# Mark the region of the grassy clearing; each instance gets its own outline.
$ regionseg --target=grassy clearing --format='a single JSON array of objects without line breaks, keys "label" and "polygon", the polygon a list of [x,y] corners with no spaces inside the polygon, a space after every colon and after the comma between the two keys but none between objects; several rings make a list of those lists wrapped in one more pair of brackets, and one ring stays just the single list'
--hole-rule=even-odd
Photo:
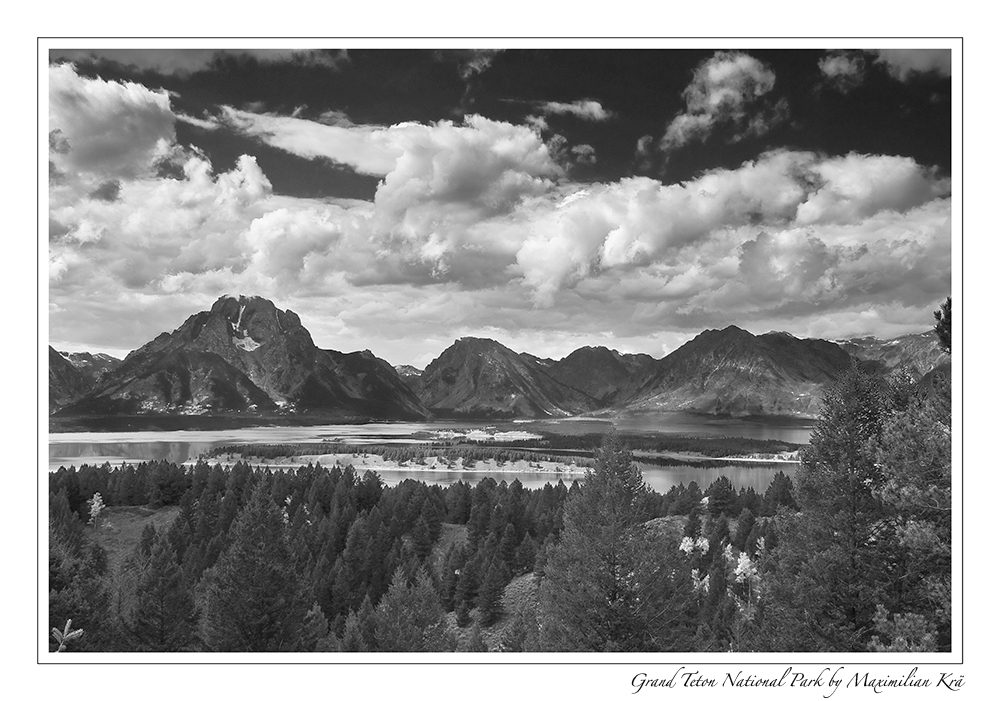
[{"label": "grassy clearing", "polygon": [[88,525],[86,533],[105,549],[112,564],[117,564],[125,555],[131,551],[140,540],[142,532],[147,524],[152,524],[159,533],[170,527],[179,512],[179,506],[171,506],[158,509],[153,509],[143,506],[123,506],[121,507],[109,507],[102,512],[97,530]]}]

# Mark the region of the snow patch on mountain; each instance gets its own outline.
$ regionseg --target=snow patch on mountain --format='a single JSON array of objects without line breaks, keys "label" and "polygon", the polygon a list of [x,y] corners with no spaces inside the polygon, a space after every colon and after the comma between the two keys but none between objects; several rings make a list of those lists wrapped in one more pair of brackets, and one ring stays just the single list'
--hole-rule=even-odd
[{"label": "snow patch on mountain", "polygon": [[249,336],[242,338],[234,338],[233,343],[239,348],[245,351],[252,352],[262,345]]}]

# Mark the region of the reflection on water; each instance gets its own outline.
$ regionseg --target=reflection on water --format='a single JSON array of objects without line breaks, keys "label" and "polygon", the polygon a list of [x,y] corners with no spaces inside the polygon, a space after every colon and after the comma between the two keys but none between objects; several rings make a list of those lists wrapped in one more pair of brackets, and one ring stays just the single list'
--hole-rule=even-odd
[{"label": "reflection on water", "polygon": [[[180,463],[193,461],[217,447],[236,444],[315,443],[333,441],[356,445],[376,443],[416,444],[433,442],[447,436],[469,435],[481,440],[484,434],[503,436],[505,431],[558,433],[568,435],[606,432],[612,424],[623,433],[662,433],[775,439],[807,444],[812,424],[806,421],[743,421],[672,413],[616,419],[574,419],[504,422],[487,425],[480,422],[388,423],[294,427],[266,427],[212,431],[150,431],[107,433],[58,433],[49,435],[49,470],[55,470],[62,466],[163,460]],[[665,492],[675,484],[686,485],[693,480],[704,489],[721,475],[727,475],[736,489],[753,487],[758,492],[765,491],[775,473],[780,469],[790,475],[796,466],[721,465],[712,467],[681,466],[677,467],[644,466],[645,479],[656,491]],[[378,472],[389,485],[408,479],[421,479],[427,483],[448,484],[461,479],[475,483],[487,475],[498,481],[519,479],[526,488],[537,488],[560,479],[568,484],[582,475],[539,473],[503,473],[412,472],[401,470],[385,470]]]},{"label": "reflection on water", "polygon": [[778,440],[799,444],[808,443],[815,421],[791,418],[773,419],[743,419],[723,418],[674,412],[661,413],[601,419],[587,417],[520,422],[519,427],[525,430],[547,431],[567,435],[579,435],[589,433],[604,433],[613,426],[622,433],[654,433],[680,435],[723,436]]},{"label": "reflection on water", "polygon": [[[789,478],[795,474],[796,464],[773,466],[725,464],[720,466],[706,468],[691,466],[661,467],[643,466],[643,477],[653,490],[664,494],[674,486],[686,486],[693,481],[703,490],[710,486],[718,477],[727,476],[737,493],[743,488],[752,488],[763,496],[776,473],[782,470]],[[473,486],[488,476],[498,482],[505,481],[509,484],[517,478],[526,489],[542,488],[547,483],[554,484],[561,480],[568,486],[574,481],[583,480],[584,474],[524,473],[500,472],[472,472],[468,473],[437,471],[378,470],[378,474],[387,485],[393,486],[407,479],[421,480],[426,483],[447,486],[458,481],[464,481]]]},{"label": "reflection on water", "polygon": [[132,462],[138,462],[152,460],[165,460],[170,462],[181,463],[196,459],[222,443],[218,442],[172,441],[112,442],[89,442],[83,441],[52,443],[50,439],[49,452],[50,469],[57,469],[61,466],[79,465],[83,463],[94,464]]}]

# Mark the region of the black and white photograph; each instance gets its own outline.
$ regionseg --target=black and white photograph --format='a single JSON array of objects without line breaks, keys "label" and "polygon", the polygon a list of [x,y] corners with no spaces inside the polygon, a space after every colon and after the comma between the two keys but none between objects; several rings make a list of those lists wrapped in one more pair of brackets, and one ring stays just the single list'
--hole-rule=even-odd
[{"label": "black and white photograph", "polygon": [[[46,270],[40,332],[48,347],[40,503],[40,661],[132,661],[265,659],[392,662],[401,653],[433,653],[406,660],[555,661],[570,653],[668,653],[728,662],[761,653],[817,653],[849,660],[957,661],[963,612],[953,579],[961,559],[957,514],[961,465],[952,460],[963,426],[952,402],[961,385],[961,340],[960,237],[953,210],[961,40],[620,42],[347,41],[41,42],[39,88],[47,181],[38,243]],[[629,658],[592,654],[588,663]]]}]

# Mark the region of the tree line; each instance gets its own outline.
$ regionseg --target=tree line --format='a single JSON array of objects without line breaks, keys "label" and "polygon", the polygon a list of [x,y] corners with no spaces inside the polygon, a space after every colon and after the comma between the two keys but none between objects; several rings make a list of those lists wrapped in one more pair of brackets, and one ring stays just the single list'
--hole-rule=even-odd
[{"label": "tree line", "polygon": [[[500,616],[504,587],[514,578],[531,572],[541,581],[549,554],[559,542],[565,504],[579,494],[582,485],[559,482],[533,490],[487,477],[474,486],[461,480],[446,488],[412,480],[387,488],[373,471],[360,476],[351,468],[308,466],[285,471],[254,468],[242,461],[231,467],[201,461],[188,468],[160,460],[133,465],[64,467],[50,475],[50,624],[61,629],[68,618],[87,634],[74,645],[74,650],[384,650],[404,644],[373,632],[382,602],[425,602],[431,595],[440,614],[433,623],[444,631],[443,616],[454,611],[457,628],[489,626]],[[704,491],[694,482],[662,494],[646,492],[642,512],[650,518],[737,519],[745,536],[756,535],[780,508],[794,508],[790,479],[780,472],[763,496],[748,488],[737,492],[724,476]],[[87,525],[95,497],[106,507],[175,507],[178,515],[166,529],[147,526],[134,550],[114,563],[97,541],[97,524]],[[445,527],[459,527],[460,538],[431,557]],[[453,649],[459,644],[454,630],[430,646]],[[251,626],[240,618],[244,613],[265,611],[278,608]],[[295,620],[299,637],[277,630],[277,621]]]},{"label": "tree line", "polygon": [[[59,470],[49,475],[49,615],[53,650],[178,651],[797,651],[946,651],[951,649],[951,381],[942,373],[917,383],[904,375],[875,376],[855,362],[829,392],[793,480],[779,472],[763,495],[735,487],[723,476],[703,491],[694,483],[659,494],[650,489],[620,434],[605,436],[583,481],[528,490],[517,481],[456,482],[446,488],[411,480],[387,488],[376,473],[314,466],[282,470],[200,463],[188,468],[162,462]],[[112,563],[97,539],[99,504],[175,509],[177,516],[161,530],[148,526],[132,550]],[[530,594],[506,603],[505,592],[516,577]],[[950,342],[950,306],[941,313],[938,336]],[[500,620],[503,629],[487,643],[485,633]]]}]

